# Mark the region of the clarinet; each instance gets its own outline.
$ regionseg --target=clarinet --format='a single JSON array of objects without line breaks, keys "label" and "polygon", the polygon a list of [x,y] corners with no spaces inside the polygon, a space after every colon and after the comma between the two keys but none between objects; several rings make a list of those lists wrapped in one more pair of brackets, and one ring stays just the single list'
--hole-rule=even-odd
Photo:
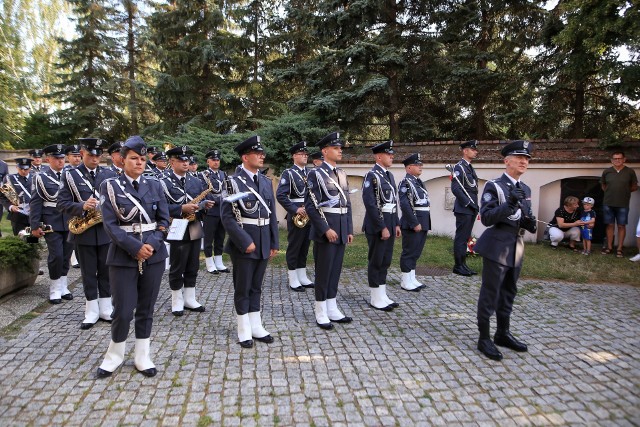
[{"label": "clarinet", "polygon": [[374,172],[372,183],[374,187],[374,191],[376,202],[376,204],[380,219],[384,220],[383,211],[382,213],[381,205],[382,207],[379,182]]},{"label": "clarinet", "polygon": [[[232,211],[233,211],[236,220],[240,227],[243,228],[243,225],[241,221],[241,213],[239,208],[237,204],[237,202],[231,202]],[[227,176],[225,180],[228,195],[230,195],[234,194],[233,188],[230,177]]]}]

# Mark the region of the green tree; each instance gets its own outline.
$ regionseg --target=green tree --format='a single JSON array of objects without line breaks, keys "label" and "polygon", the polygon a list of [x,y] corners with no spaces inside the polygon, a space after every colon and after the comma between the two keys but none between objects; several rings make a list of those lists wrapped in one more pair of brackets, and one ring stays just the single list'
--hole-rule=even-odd
[{"label": "green tree", "polygon": [[60,40],[62,48],[57,66],[62,72],[60,76],[61,81],[55,85],[56,89],[52,94],[55,99],[70,106],[56,112],[56,120],[60,120],[64,133],[79,136],[95,135],[114,140],[122,138],[126,133],[126,124],[121,107],[121,96],[115,76],[122,72],[121,57],[117,42],[111,33],[118,25],[114,19],[115,11],[106,1],[68,0],[73,6],[76,24],[76,38],[68,41]]},{"label": "green tree", "polygon": [[541,71],[541,87],[540,124],[545,136],[558,136],[574,138],[601,138],[607,143],[614,143],[626,136],[638,136],[638,109],[632,104],[640,99],[638,88],[640,70],[636,62],[621,58],[619,49],[626,46],[638,48],[640,38],[640,14],[632,1],[616,0],[562,0],[549,15],[541,37],[544,49],[539,58]]}]

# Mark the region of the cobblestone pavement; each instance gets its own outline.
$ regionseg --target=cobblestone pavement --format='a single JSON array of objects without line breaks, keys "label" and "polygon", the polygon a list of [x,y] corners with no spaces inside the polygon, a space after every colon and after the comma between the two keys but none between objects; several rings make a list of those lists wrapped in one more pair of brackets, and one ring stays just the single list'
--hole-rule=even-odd
[{"label": "cobblestone pavement", "polygon": [[517,353],[504,349],[505,360],[496,363],[481,356],[476,349],[475,306],[480,279],[454,276],[422,277],[428,288],[417,294],[399,289],[399,270],[391,271],[388,292],[402,305],[391,313],[375,311],[367,306],[366,270],[343,271],[339,301],[344,312],[356,319],[351,325],[337,325],[334,331],[323,331],[314,325],[313,292],[295,293],[288,291],[285,268],[269,268],[263,295],[263,318],[266,327],[277,340],[271,345],[256,342],[254,349],[241,349],[237,344],[231,275],[200,274],[197,292],[207,311],[176,318],[170,314],[170,293],[165,274],[157,306],[151,349],[160,374],[153,378],[142,377],[133,366],[133,333],[127,344],[127,361],[110,379],[97,380],[94,375],[110,340],[109,325],[101,322],[89,331],[79,330],[85,304],[80,285],[74,289],[75,300],[56,306],[46,306],[42,314],[24,323],[19,333],[0,336],[0,425],[8,425],[314,425],[403,425],[638,425],[640,421],[640,365],[637,354],[640,343],[640,288],[631,286],[566,284],[522,280],[512,320],[512,332],[529,344],[529,353]]}]

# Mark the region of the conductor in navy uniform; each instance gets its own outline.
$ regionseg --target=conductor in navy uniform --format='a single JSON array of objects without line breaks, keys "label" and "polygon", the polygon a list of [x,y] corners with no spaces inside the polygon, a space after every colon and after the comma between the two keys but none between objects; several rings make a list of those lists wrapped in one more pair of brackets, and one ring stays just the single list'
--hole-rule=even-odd
[{"label": "conductor in navy uniform", "polygon": [[0,201],[8,213],[7,217],[11,223],[14,236],[17,236],[19,232],[23,230],[30,225],[28,212],[29,210],[29,203],[31,199],[32,183],[32,174],[30,173],[31,163],[31,158],[17,158],[15,159],[17,169],[17,173],[8,175],[4,178],[4,182],[9,183],[14,189],[18,198],[19,205],[13,204],[0,192]]},{"label": "conductor in navy uniform", "polygon": [[225,230],[221,221],[221,210],[222,200],[226,193],[225,184],[227,177],[225,172],[220,170],[220,164],[221,156],[220,151],[216,149],[212,149],[206,153],[205,157],[207,162],[208,168],[199,175],[200,179],[208,186],[210,182],[212,189],[211,198],[214,203],[213,207],[207,211],[203,221],[204,233],[204,251],[206,267],[208,272],[213,274],[228,273],[230,270],[224,265],[222,257],[223,253],[225,236]]},{"label": "conductor in navy uniform", "polygon": [[[47,261],[50,280],[49,302],[53,304],[60,304],[62,299],[71,300],[73,296],[68,289],[68,282],[67,275],[69,270],[71,253],[73,249],[73,245],[67,241],[68,237],[68,222],[70,217],[58,211],[56,207],[61,184],[61,174],[65,163],[64,144],[46,146],[42,152],[48,157],[49,167],[42,168],[42,172],[36,174],[32,181],[32,186],[30,206],[30,224],[33,237],[45,237],[48,250],[48,257]],[[45,233],[41,224],[50,226],[53,231]]]},{"label": "conductor in navy uniform", "polygon": [[[305,197],[308,191],[306,183],[308,172],[306,167],[308,155],[306,141],[301,141],[288,149],[295,165],[283,171],[276,193],[276,198],[279,203],[287,212],[287,238],[288,244],[286,254],[289,284],[290,289],[297,292],[304,292],[305,288],[314,286],[307,276],[306,269],[307,258],[310,244],[309,232],[311,226],[304,207]],[[306,219],[307,223],[301,228],[293,224],[296,216]]]},{"label": "conductor in navy uniform", "polygon": [[[506,347],[519,352],[527,352],[527,346],[513,337],[510,331],[510,318],[514,299],[517,292],[517,284],[524,257],[524,246],[523,237],[525,230],[535,234],[537,227],[531,208],[531,189],[519,179],[526,171],[531,157],[532,143],[522,140],[515,140],[501,150],[507,170],[502,176],[487,183],[483,192],[480,213],[482,222],[487,228],[476,242],[475,249],[483,258],[482,282],[477,307],[477,316],[479,333],[478,350],[490,359],[501,360],[503,356],[495,345]],[[490,337],[490,318],[495,312],[497,320],[497,328],[493,342]]]},{"label": "conductor in navy uniform", "polygon": [[237,145],[234,149],[241,158],[242,164],[237,172],[227,181],[227,191],[231,196],[243,193],[246,197],[233,202],[224,201],[221,208],[222,223],[229,236],[224,251],[230,254],[233,265],[234,303],[236,314],[239,344],[244,348],[252,348],[254,339],[268,344],[275,340],[263,326],[261,316],[261,301],[262,285],[268,262],[277,253],[279,246],[275,199],[271,181],[259,172],[264,163],[265,153],[259,136],[255,135]]},{"label": "conductor in navy uniform", "polygon": [[402,212],[400,223],[402,232],[402,252],[400,257],[401,279],[401,287],[408,291],[418,292],[425,286],[416,279],[416,269],[417,261],[420,257],[425,245],[428,232],[431,228],[429,195],[420,178],[422,171],[422,163],[420,153],[416,153],[407,157],[403,162],[407,174],[400,182],[398,187],[400,208]]},{"label": "conductor in navy uniform", "polygon": [[305,199],[305,210],[311,221],[310,237],[315,243],[315,310],[316,324],[321,328],[327,330],[333,329],[333,323],[350,323],[352,318],[343,314],[337,305],[338,287],[346,245],[353,241],[353,230],[351,206],[347,176],[345,172],[337,167],[337,162],[341,160],[343,143],[338,132],[333,132],[320,140],[317,144],[324,158],[324,163],[308,172],[309,191]]},{"label": "conductor in navy uniform", "polygon": [[169,206],[169,213],[172,218],[181,218],[191,215],[195,218],[190,220],[180,240],[169,240],[170,246],[169,256],[170,260],[169,283],[172,295],[172,313],[176,316],[182,316],[185,309],[195,312],[204,312],[205,308],[196,300],[196,280],[199,269],[199,258],[201,239],[203,235],[203,230],[201,222],[201,210],[212,208],[214,202],[208,199],[204,199],[198,203],[192,202],[207,188],[201,180],[188,173],[189,159],[192,153],[188,146],[174,147],[166,152],[171,164],[171,170],[159,178],[164,190]]},{"label": "conductor in navy uniform", "polygon": [[365,176],[363,182],[362,197],[366,212],[362,228],[365,233],[368,244],[368,282],[371,296],[370,305],[377,310],[390,311],[400,305],[389,298],[386,292],[387,271],[391,263],[395,238],[400,237],[401,232],[397,209],[397,189],[394,178],[388,169],[392,165],[394,156],[393,141],[389,140],[371,147],[376,163],[373,168]]},{"label": "conductor in navy uniform", "polygon": [[476,158],[478,153],[476,140],[470,140],[459,145],[463,155],[461,160],[455,165],[452,172],[453,176],[451,183],[451,190],[455,196],[454,213],[456,220],[456,231],[454,239],[454,258],[455,264],[453,268],[453,273],[464,276],[470,276],[478,273],[469,268],[466,264],[467,246],[479,210],[478,201],[478,177],[471,163]]},{"label": "conductor in navy uniform", "polygon": [[97,372],[98,378],[108,377],[124,362],[125,346],[130,324],[135,312],[135,339],[134,366],[142,374],[149,377],[156,375],[157,371],[150,355],[150,341],[154,307],[159,291],[167,254],[163,240],[169,224],[168,205],[161,185],[155,177],[142,176],[145,166],[146,144],[140,136],[132,136],[124,144],[121,151],[124,161],[124,170],[120,176],[103,181],[100,187],[100,203],[105,230],[112,240],[108,250],[107,262],[112,280],[111,289],[114,304],[113,321],[111,325],[111,340],[105,357]]},{"label": "conductor in navy uniform", "polygon": [[[74,245],[74,249],[80,265],[84,294],[86,299],[85,310],[85,316],[80,328],[84,330],[89,329],[99,320],[111,322],[112,306],[108,267],[106,263],[110,240],[101,221],[83,231],[78,234],[69,233],[69,241]],[[101,183],[106,179],[117,176],[115,172],[99,165],[103,149],[108,145],[105,140],[97,138],[80,138],[82,161],[80,165],[64,172],[62,176],[62,185],[58,198],[57,210],[71,217],[82,218],[87,222],[87,217],[92,218],[98,213],[99,191]]]}]

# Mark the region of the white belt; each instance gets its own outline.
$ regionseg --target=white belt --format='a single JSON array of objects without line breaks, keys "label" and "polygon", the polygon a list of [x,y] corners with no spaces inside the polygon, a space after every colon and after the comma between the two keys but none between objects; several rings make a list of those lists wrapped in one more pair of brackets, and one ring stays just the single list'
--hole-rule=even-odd
[{"label": "white belt", "polygon": [[145,224],[136,224],[128,226],[119,226],[119,228],[126,232],[131,233],[137,233],[142,232],[151,231],[156,229],[157,224],[158,223],[154,222],[153,223]]},{"label": "white belt", "polygon": [[417,211],[430,211],[430,207],[414,207],[414,210]]},{"label": "white belt", "polygon": [[270,224],[270,222],[269,218],[256,218],[258,219],[250,218],[246,218],[242,217],[240,222],[243,224],[254,225],[259,227],[266,226]]},{"label": "white belt", "polygon": [[54,207],[54,209],[57,205],[57,203],[56,202],[52,202],[44,201],[43,204],[44,207]]},{"label": "white belt", "polygon": [[348,212],[348,208],[346,207],[335,208],[329,207],[321,207],[322,211],[326,213],[339,214],[347,214]]},{"label": "white belt", "polygon": [[304,202],[304,198],[291,198],[290,201],[294,203],[300,203]]},{"label": "white belt", "polygon": [[384,204],[381,210],[382,212],[387,213],[394,213],[396,209],[396,205],[391,203],[387,203],[385,204]]}]

